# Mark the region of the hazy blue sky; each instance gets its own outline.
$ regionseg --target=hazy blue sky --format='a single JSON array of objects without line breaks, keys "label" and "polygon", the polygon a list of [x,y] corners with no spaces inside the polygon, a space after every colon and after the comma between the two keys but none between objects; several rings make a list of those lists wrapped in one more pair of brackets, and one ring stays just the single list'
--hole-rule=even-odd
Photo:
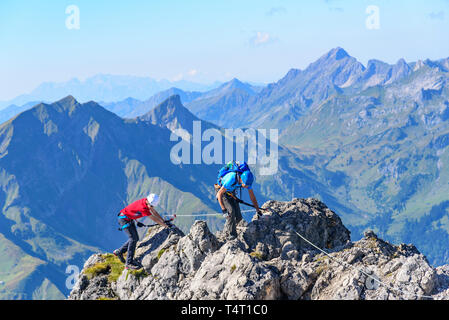
[{"label": "hazy blue sky", "polygon": [[[449,56],[449,0],[428,0],[424,1],[402,0],[369,1],[359,0],[316,0],[310,1],[288,0],[278,1],[256,0],[232,0],[94,1],[42,1],[0,0],[0,100],[6,100],[30,91],[44,81],[65,81],[75,77],[82,79],[100,73],[146,76],[158,79],[183,79],[200,82],[224,81],[234,77],[247,81],[260,82],[275,82],[291,68],[304,68],[333,47],[342,47],[364,64],[373,57],[394,64],[401,56],[409,62],[427,58],[436,59]],[[75,4],[80,10],[80,29],[72,31],[66,27],[66,7]],[[366,21],[372,14],[366,11],[371,4],[379,8],[379,29],[368,29]]]}]

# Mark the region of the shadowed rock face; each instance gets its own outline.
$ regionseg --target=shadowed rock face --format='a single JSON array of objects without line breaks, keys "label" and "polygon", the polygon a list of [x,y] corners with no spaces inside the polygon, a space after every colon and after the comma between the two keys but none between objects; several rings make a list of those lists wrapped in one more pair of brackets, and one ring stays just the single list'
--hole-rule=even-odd
[{"label": "shadowed rock face", "polygon": [[242,241],[248,245],[250,251],[256,251],[263,254],[264,259],[269,260],[279,257],[283,259],[297,258],[305,252],[310,249],[310,245],[307,244],[291,231],[292,229],[297,231],[313,243],[321,248],[330,249],[344,245],[350,240],[350,231],[344,227],[339,217],[321,202],[314,199],[307,199],[303,200],[295,199],[290,202],[285,202],[269,201],[264,206],[271,209],[271,215],[262,217],[261,219],[254,221],[241,231]]},{"label": "shadowed rock face", "polygon": [[[424,295],[432,295],[436,299],[449,298],[449,272],[447,266],[434,269],[428,264],[427,260],[414,246],[402,244],[395,246],[380,239],[372,232],[366,232],[364,238],[354,243],[350,239],[350,233],[344,226],[339,217],[321,202],[314,199],[295,199],[290,202],[269,201],[262,206],[270,210],[268,214],[260,218],[255,217],[250,223],[242,222],[238,226],[239,236],[233,241],[222,241],[220,232],[212,234],[204,221],[196,221],[187,236],[177,229],[167,230],[154,226],[138,245],[136,256],[145,269],[139,272],[122,271],[120,276],[112,281],[107,268],[105,272],[88,276],[88,271],[105,260],[104,255],[93,255],[86,263],[77,283],[68,299],[96,299],[101,298],[126,299],[221,299],[226,300],[281,299],[422,299]],[[332,258],[317,250],[300,238],[295,231],[329,253]],[[383,283],[374,282],[367,274],[371,275]]]}]

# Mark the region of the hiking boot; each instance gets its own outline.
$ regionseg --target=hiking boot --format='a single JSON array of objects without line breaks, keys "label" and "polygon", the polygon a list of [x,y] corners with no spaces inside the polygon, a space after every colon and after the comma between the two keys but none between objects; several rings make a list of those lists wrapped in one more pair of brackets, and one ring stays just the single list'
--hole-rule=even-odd
[{"label": "hiking boot", "polygon": [[116,250],[114,250],[113,253],[120,261],[120,263],[121,261],[124,265],[126,261],[125,260],[122,254],[123,253],[120,253],[118,249]]},{"label": "hiking boot", "polygon": [[143,268],[142,267],[141,265],[135,262],[131,262],[131,263],[125,265],[125,269],[129,269],[136,270]]}]

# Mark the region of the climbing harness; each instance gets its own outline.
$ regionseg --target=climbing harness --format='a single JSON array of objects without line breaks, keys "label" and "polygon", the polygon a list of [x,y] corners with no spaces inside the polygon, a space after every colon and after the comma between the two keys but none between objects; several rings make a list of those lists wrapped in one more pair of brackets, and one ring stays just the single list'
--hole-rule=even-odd
[{"label": "climbing harness", "polygon": [[127,228],[131,226],[132,222],[131,220],[130,220],[124,215],[119,214],[119,219],[123,219],[127,223],[123,225],[118,228],[119,231],[122,231]]}]

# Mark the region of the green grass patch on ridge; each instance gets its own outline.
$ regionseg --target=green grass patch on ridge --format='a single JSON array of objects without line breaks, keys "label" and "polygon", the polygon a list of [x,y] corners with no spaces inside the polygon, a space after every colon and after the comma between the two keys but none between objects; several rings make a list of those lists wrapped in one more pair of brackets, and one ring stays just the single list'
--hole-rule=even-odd
[{"label": "green grass patch on ridge", "polygon": [[124,264],[119,261],[119,259],[112,254],[102,254],[101,257],[103,261],[96,264],[86,269],[84,272],[89,280],[99,275],[104,274],[108,274],[108,282],[115,282],[120,276],[125,268]]}]

